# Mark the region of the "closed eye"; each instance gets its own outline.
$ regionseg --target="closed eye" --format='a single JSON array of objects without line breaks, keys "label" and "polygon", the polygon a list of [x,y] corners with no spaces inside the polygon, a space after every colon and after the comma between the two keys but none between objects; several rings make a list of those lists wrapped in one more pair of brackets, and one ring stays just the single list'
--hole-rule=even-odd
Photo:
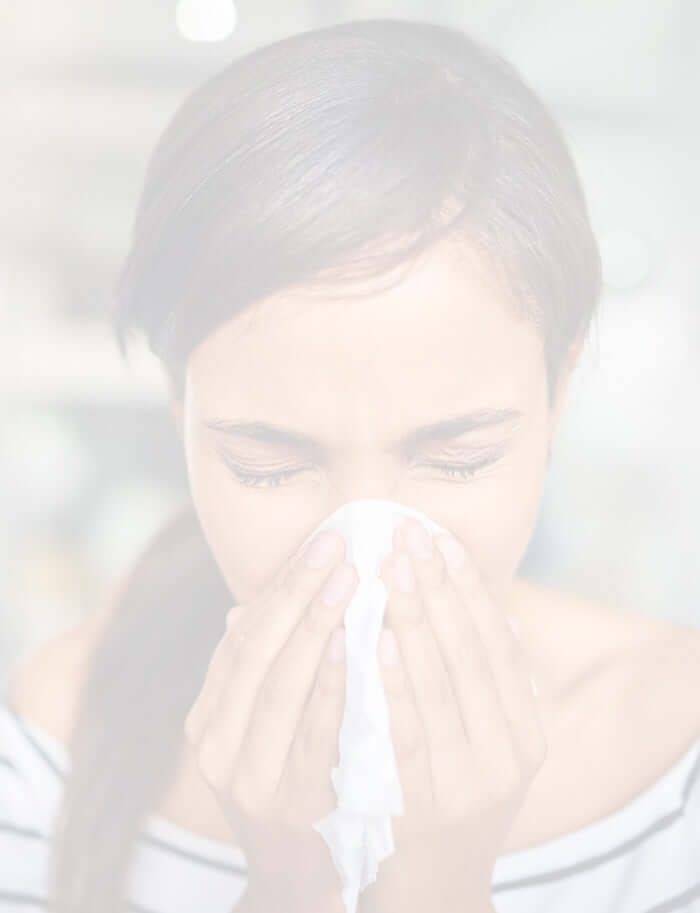
[{"label": "closed eye", "polygon": [[[248,473],[232,470],[234,476],[244,485],[251,487],[276,487],[282,484],[286,480],[303,471],[302,469],[296,469],[283,472],[266,474]],[[269,486],[264,485],[265,481],[269,483]]]},{"label": "closed eye", "polygon": [[[234,463],[224,450],[222,456],[229,469],[236,479],[244,486],[261,488],[282,486],[288,480],[312,467],[300,467],[272,473],[260,473],[246,472]],[[502,454],[500,450],[496,454],[491,453],[482,459],[469,462],[448,463],[426,462],[419,464],[421,467],[436,471],[441,476],[451,481],[467,481],[472,478],[482,469],[489,465],[496,463]]]},{"label": "closed eye", "polygon": [[498,456],[490,456],[481,460],[465,463],[434,463],[422,464],[430,468],[435,469],[450,479],[458,478],[462,480],[466,480],[476,475],[479,470],[497,461]]}]

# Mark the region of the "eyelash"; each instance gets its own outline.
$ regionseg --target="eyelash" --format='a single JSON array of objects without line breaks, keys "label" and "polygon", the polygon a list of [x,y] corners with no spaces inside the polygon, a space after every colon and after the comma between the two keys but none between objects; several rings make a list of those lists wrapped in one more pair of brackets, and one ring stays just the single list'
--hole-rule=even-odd
[{"label": "eyelash", "polygon": [[[476,474],[478,470],[496,462],[501,454],[495,454],[475,462],[454,464],[446,463],[425,463],[420,465],[443,472],[449,481],[455,481],[455,475],[459,480],[467,481]],[[279,487],[283,479],[289,478],[304,470],[297,469],[268,474],[244,473],[237,469],[224,453],[224,460],[235,477],[244,485],[248,487],[267,487],[258,483],[267,481],[271,483],[268,487]]]}]

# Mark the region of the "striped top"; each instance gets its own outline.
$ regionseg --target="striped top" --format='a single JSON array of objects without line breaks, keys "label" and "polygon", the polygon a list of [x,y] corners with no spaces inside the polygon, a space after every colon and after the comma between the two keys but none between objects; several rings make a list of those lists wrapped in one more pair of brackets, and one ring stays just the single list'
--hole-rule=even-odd
[{"label": "striped top", "polygon": [[[693,913],[700,913],[700,738],[663,776],[620,809],[583,827],[527,849],[499,856],[494,871],[491,896],[497,913]],[[0,700],[0,912],[15,913],[45,909],[49,840],[70,763],[66,748],[29,719],[18,716],[6,702]],[[246,890],[246,861],[241,849],[197,835],[155,814],[146,818],[137,843],[128,878],[128,896],[132,913],[230,913]]]}]

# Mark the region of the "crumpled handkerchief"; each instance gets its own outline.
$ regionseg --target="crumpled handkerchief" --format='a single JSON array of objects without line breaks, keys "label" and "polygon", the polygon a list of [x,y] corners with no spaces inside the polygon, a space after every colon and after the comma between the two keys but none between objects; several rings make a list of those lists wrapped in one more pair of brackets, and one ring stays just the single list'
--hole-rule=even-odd
[{"label": "crumpled handkerchief", "polygon": [[368,498],[348,501],[322,522],[307,538],[307,543],[322,529],[332,527],[341,532],[347,543],[346,560],[356,566],[360,583],[344,613],[346,669],[345,709],[339,735],[339,763],[330,773],[337,798],[336,810],[313,824],[327,844],[342,882],[343,899],[347,913],[355,913],[360,892],[377,878],[378,864],[395,851],[391,818],[404,814],[403,796],[391,736],[390,720],[377,653],[388,593],[379,573],[382,560],[392,549],[392,532],[405,516],[415,517],[432,533],[448,532],[423,513],[391,500]]}]

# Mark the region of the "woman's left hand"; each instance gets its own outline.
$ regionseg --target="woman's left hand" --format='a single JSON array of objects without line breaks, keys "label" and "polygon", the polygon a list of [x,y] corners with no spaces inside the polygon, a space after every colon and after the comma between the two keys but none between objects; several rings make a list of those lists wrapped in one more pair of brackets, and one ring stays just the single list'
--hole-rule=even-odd
[{"label": "woman's left hand", "polygon": [[[472,559],[454,537],[443,534],[430,536],[420,522],[408,517],[394,532],[394,550],[383,562],[381,575],[389,591],[384,624],[395,634],[399,651],[395,665],[381,664],[396,757],[404,798],[405,815],[392,819],[396,853],[379,863],[377,879],[360,894],[359,913],[408,913],[433,909],[446,913],[492,913],[491,886],[493,866],[535,776],[547,756],[547,744],[532,688],[530,666],[502,608],[494,601]],[[418,557],[421,542],[430,546],[429,557]],[[413,576],[413,592],[397,584],[401,580],[408,584]]]}]

